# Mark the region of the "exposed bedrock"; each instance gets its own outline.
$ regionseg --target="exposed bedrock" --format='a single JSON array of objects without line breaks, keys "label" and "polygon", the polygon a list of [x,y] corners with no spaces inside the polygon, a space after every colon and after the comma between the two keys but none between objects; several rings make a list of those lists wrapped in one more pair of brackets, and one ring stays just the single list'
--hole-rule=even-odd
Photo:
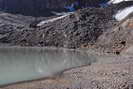
[{"label": "exposed bedrock", "polygon": [[107,0],[92,0],[94,1],[90,0],[0,0],[0,8],[5,11],[8,12],[12,13],[16,13],[25,15],[34,16],[48,16],[52,15],[51,11],[57,11],[59,12],[66,11],[68,10],[64,8],[68,6],[71,7],[72,5],[73,4],[77,3],[75,9],[78,8],[90,6],[93,7],[91,6],[95,7],[99,7],[99,3],[103,2],[104,1],[109,1]]}]

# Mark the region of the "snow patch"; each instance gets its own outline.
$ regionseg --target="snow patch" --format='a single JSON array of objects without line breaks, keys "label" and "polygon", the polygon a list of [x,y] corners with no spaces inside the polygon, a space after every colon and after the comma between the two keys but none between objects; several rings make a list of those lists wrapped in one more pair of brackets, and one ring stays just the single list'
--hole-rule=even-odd
[{"label": "snow patch", "polygon": [[60,13],[53,11],[51,13],[57,16],[62,16],[67,14],[69,12],[62,12]]},{"label": "snow patch", "polygon": [[126,18],[129,14],[133,13],[133,6],[129,7],[128,7],[122,10],[118,11],[116,15],[114,15],[115,19],[118,21],[120,21]]},{"label": "snow patch", "polygon": [[107,3],[110,4],[116,4],[126,1],[133,1],[133,0],[111,0]]},{"label": "snow patch", "polygon": [[51,19],[43,21],[42,21],[36,25],[39,27],[45,24],[56,21],[57,20],[59,20],[71,14],[73,12],[69,13],[68,13],[62,16]]}]

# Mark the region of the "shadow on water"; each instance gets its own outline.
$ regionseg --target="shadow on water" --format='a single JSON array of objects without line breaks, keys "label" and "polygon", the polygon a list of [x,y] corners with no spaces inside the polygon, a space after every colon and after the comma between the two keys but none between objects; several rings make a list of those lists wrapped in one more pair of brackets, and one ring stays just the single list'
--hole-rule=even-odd
[{"label": "shadow on water", "polygon": [[93,55],[86,53],[88,52],[83,51],[71,50],[67,49],[49,48],[32,48],[14,47],[9,47],[5,48],[0,48],[0,85],[4,85],[13,83],[25,81],[39,79],[46,77],[48,77],[64,70],[71,68],[85,65],[89,65],[96,61],[96,57]]}]

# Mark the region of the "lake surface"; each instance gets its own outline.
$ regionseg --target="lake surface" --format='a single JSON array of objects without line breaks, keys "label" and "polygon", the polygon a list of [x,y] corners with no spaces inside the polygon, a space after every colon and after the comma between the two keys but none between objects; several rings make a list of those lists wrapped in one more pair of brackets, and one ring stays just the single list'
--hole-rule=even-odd
[{"label": "lake surface", "polygon": [[4,48],[0,48],[0,85],[2,85],[14,83],[23,81],[32,80],[38,79],[50,76],[69,68],[85,65],[87,65],[91,64],[96,61],[96,57],[93,55],[86,53],[88,52],[82,51],[70,50],[66,49],[50,48],[32,48],[14,47],[8,47]]}]

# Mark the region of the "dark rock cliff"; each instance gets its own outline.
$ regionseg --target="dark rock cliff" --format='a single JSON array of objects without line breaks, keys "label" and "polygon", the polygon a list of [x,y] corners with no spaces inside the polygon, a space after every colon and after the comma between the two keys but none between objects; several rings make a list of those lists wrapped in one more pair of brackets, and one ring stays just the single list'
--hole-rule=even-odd
[{"label": "dark rock cliff", "polygon": [[78,3],[77,7],[79,8],[84,7],[89,7],[87,6],[94,7],[92,6],[97,7],[98,7],[100,2],[101,4],[104,1],[109,1],[107,0],[0,0],[0,8],[5,11],[8,12],[12,13],[16,13],[25,15],[36,16],[48,16],[52,15],[51,12],[52,11],[57,11],[59,12],[66,11],[65,6],[71,6],[73,2],[74,3],[76,2]]}]

